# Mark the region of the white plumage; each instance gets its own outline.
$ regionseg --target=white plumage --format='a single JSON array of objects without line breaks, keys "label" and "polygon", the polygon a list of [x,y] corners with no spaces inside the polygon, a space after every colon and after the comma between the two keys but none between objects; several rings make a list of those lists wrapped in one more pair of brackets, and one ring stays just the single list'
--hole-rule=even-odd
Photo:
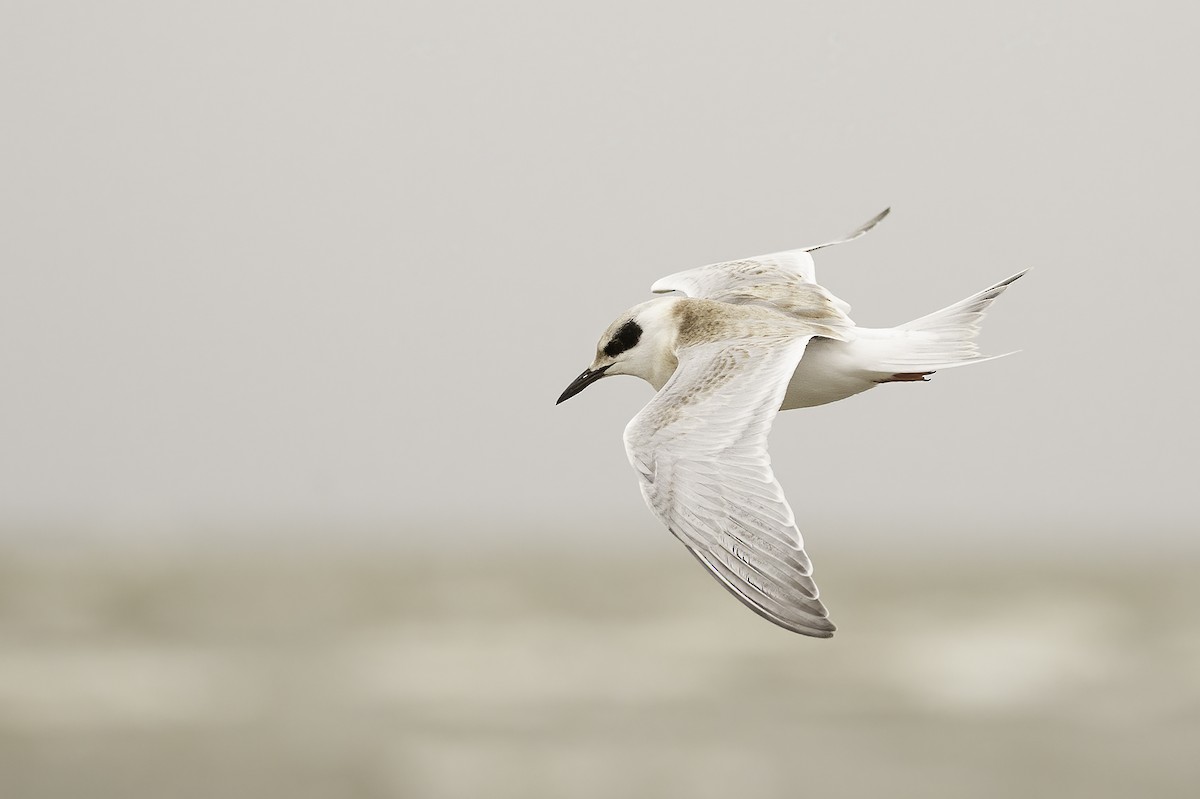
[{"label": "white plumage", "polygon": [[656,282],[651,291],[683,293],[642,303],[619,317],[600,339],[595,360],[561,395],[560,403],[602,377],[626,373],[646,379],[658,392],[625,429],[625,445],[649,508],[721,583],[751,609],[779,626],[810,636],[830,637],[834,630],[811,575],[812,571],[794,516],[770,467],[767,439],[776,411],[841,400],[885,382],[920,382],[935,370],[984,361],[974,342],[985,310],[1023,272],[949,307],[892,329],[858,328],[848,316],[849,306],[817,284],[811,251],[859,238],[888,214],[886,210],[844,238],[813,247],[705,266],[671,275]]}]

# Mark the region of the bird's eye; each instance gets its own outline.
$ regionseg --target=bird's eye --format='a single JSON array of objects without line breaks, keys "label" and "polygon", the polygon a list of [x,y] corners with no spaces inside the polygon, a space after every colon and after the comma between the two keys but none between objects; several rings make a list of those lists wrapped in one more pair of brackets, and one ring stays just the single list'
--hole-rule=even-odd
[{"label": "bird's eye", "polygon": [[604,354],[609,357],[614,357],[636,346],[643,332],[641,327],[635,321],[631,320],[624,324],[604,347]]}]

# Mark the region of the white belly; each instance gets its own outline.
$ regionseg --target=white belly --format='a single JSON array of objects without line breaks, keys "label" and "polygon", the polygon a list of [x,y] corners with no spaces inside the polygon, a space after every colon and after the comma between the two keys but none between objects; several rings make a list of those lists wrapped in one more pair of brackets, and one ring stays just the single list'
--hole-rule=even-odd
[{"label": "white belly", "polygon": [[857,342],[843,342],[830,339],[814,338],[809,344],[790,381],[780,410],[814,406],[841,400],[876,386],[879,375],[864,368],[862,354]]}]

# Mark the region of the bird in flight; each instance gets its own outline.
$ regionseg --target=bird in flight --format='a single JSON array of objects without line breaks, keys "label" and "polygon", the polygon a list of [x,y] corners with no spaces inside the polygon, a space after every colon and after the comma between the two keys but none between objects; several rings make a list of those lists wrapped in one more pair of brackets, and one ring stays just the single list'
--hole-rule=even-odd
[{"label": "bird in flight", "polygon": [[622,313],[600,337],[594,361],[561,393],[559,404],[606,376],[633,375],[649,382],[657,393],[626,427],[623,441],[649,509],[719,582],[750,609],[779,626],[807,636],[829,638],[836,629],[819,594],[795,519],[770,466],[766,442],[776,412],[838,401],[885,383],[926,381],[935,371],[985,361],[974,341],[986,309],[1022,272],[941,310],[893,328],[859,328],[848,316],[849,306],[817,283],[812,251],[858,239],[889,214],[889,208],[841,239],[790,251],[704,266],[670,275],[652,284],[652,293],[675,293],[644,302]]}]

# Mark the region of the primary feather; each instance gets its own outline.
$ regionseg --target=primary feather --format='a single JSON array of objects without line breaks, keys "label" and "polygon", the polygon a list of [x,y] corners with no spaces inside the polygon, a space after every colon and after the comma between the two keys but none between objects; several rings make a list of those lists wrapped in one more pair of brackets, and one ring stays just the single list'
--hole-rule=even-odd
[{"label": "primary feather", "polygon": [[[651,510],[727,589],[760,615],[789,630],[826,638],[835,630],[819,597],[795,518],[771,470],[766,439],[789,380],[813,332],[810,328],[779,318],[776,327],[728,324],[678,348],[678,366],[667,384],[629,424],[624,435],[628,456],[639,476],[642,493]],[[686,343],[686,327],[680,333]]]}]

